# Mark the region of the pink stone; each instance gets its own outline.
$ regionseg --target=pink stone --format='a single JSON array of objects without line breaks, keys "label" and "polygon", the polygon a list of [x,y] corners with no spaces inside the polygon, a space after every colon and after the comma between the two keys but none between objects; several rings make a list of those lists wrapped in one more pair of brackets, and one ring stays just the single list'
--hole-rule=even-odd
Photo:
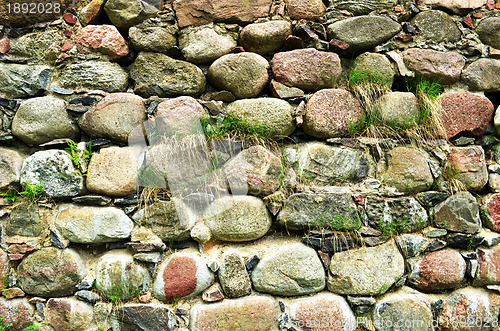
[{"label": "pink stone", "polygon": [[66,39],[63,44],[62,49],[61,47],[61,52],[65,52],[71,50],[74,46],[74,44],[70,39]]},{"label": "pink stone", "polygon": [[79,32],[76,37],[75,40],[77,47],[80,53],[87,54],[97,51],[109,56],[111,60],[116,60],[128,54],[129,50],[128,46],[125,40],[118,31],[116,27],[109,25],[88,25]]},{"label": "pink stone", "polygon": [[485,249],[479,248],[477,251],[477,258],[479,265],[477,274],[475,279],[473,285],[477,286],[481,286],[493,284],[495,285],[500,284],[500,245],[496,245],[491,249]]},{"label": "pink stone", "polygon": [[208,302],[213,302],[220,301],[224,299],[224,296],[220,288],[219,287],[215,287],[210,289],[209,289],[202,294],[202,300]]},{"label": "pink stone", "polygon": [[468,190],[477,191],[484,187],[487,183],[488,179],[488,175],[484,152],[481,146],[470,146],[468,147],[452,147],[448,156],[448,161],[451,167],[456,174],[454,175],[459,181],[463,183]]},{"label": "pink stone", "polygon": [[403,58],[405,65],[416,74],[425,78],[445,84],[451,84],[457,81],[460,77],[462,70],[465,65],[465,58],[456,52],[442,52],[429,49],[411,48],[401,54]]},{"label": "pink stone", "polygon": [[316,20],[322,16],[325,12],[325,6],[321,0],[285,0],[286,8],[287,6],[288,13],[291,19],[297,19]]},{"label": "pink stone", "polygon": [[424,291],[430,291],[447,289],[457,287],[461,284],[464,278],[466,269],[466,265],[465,261],[459,253],[453,250],[446,249],[427,254],[423,259],[418,266],[418,278],[415,282],[416,287]]},{"label": "pink stone", "polygon": [[74,25],[76,22],[76,18],[73,14],[69,13],[67,13],[63,15],[63,18],[65,22],[71,25]]},{"label": "pink stone", "polygon": [[14,261],[21,260],[24,256],[24,254],[8,254],[8,259],[12,261]]},{"label": "pink stone", "polygon": [[0,39],[0,54],[6,54],[10,49],[10,42],[8,38],[7,37],[3,37],[5,38]]},{"label": "pink stone", "polygon": [[487,197],[484,206],[486,209],[488,216],[486,221],[485,219],[485,226],[496,232],[500,232],[500,194],[494,194]]}]

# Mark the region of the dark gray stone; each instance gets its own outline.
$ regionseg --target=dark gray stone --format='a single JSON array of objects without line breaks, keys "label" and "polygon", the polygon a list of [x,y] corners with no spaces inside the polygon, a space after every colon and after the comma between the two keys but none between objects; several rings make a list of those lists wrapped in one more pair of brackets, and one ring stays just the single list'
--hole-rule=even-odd
[{"label": "dark gray stone", "polygon": [[87,290],[80,290],[75,293],[75,296],[79,299],[90,303],[94,303],[101,300],[103,298],[97,294]]},{"label": "dark gray stone", "polygon": [[415,16],[412,21],[412,25],[415,26],[420,36],[435,43],[450,42],[456,42],[460,39],[461,33],[452,18],[447,14],[438,10],[430,10],[428,11],[423,11]]},{"label": "dark gray stone", "polygon": [[475,30],[479,36],[482,42],[496,49],[500,49],[500,17],[489,17],[481,20]]},{"label": "dark gray stone", "polygon": [[434,216],[434,222],[436,226],[452,231],[467,233],[477,233],[481,228],[481,221],[479,213],[479,208],[476,200],[474,196],[468,192],[459,192],[432,208],[432,212]]},{"label": "dark gray stone", "polygon": [[48,87],[50,78],[52,74],[52,70],[50,67],[42,65],[30,65],[7,63],[0,63],[0,75],[2,78],[0,81],[0,96],[8,98],[17,98],[30,97],[42,94]]},{"label": "dark gray stone", "polygon": [[260,261],[260,258],[256,255],[252,255],[247,261],[245,264],[246,269],[249,271],[253,269]]},{"label": "dark gray stone", "polygon": [[148,331],[164,331],[177,330],[179,327],[179,320],[173,312],[168,307],[161,305],[157,305],[153,306],[140,304],[133,304],[120,307],[116,310],[116,317],[120,326],[121,330]]}]

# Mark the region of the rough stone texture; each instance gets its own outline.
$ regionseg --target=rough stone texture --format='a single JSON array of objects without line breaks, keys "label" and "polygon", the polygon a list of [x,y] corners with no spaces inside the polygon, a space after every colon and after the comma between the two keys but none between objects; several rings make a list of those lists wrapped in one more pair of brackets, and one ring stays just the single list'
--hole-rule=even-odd
[{"label": "rough stone texture", "polygon": [[85,276],[87,272],[86,268],[78,253],[71,249],[58,249],[54,247],[47,247],[37,251],[24,258],[17,268],[19,286],[25,293],[36,296],[49,297],[54,297],[70,295],[76,291],[75,285],[79,283]]},{"label": "rough stone texture", "polygon": [[302,326],[304,330],[335,330],[354,331],[356,328],[356,319],[346,300],[341,296],[333,294],[322,293],[308,298],[301,298],[291,301],[289,305],[289,315],[295,325]]},{"label": "rough stone texture", "polygon": [[224,254],[218,273],[221,287],[226,297],[231,298],[236,298],[252,294],[251,293],[252,285],[242,257],[236,252]]},{"label": "rough stone texture", "polygon": [[395,228],[399,228],[403,232],[412,232],[420,230],[426,227],[428,219],[426,211],[415,198],[400,198],[384,200],[384,199],[372,196],[368,196],[365,200],[365,209],[369,219],[369,223],[373,228],[388,227],[391,225]]},{"label": "rough stone texture", "polygon": [[420,235],[408,234],[404,234],[396,237],[396,242],[401,252],[405,259],[409,259],[418,256],[424,252],[428,248],[430,244],[430,240],[427,238]]},{"label": "rough stone texture", "polygon": [[459,287],[462,283],[464,279],[466,270],[466,263],[461,254],[456,251],[448,249],[432,252],[426,255],[421,259],[417,259],[410,262],[412,268],[408,279],[411,284],[417,288],[425,292],[442,290],[446,289]]},{"label": "rough stone texture", "polygon": [[75,299],[65,298],[50,298],[47,303],[47,323],[56,330],[84,330],[89,327],[93,319],[93,307],[89,304]]},{"label": "rough stone texture", "polygon": [[27,203],[21,203],[14,206],[3,229],[5,234],[8,236],[14,236],[18,235],[20,236],[35,237],[40,235],[44,225],[42,219],[45,215],[38,207],[38,206]]},{"label": "rough stone texture", "polygon": [[389,152],[386,171],[381,174],[382,181],[387,185],[395,187],[400,191],[408,193],[428,190],[432,186],[434,178],[433,177],[428,162],[430,161],[428,156],[425,152],[415,148],[407,147],[397,147]]},{"label": "rough stone texture", "polygon": [[153,231],[153,233],[163,240],[167,242],[171,240],[185,240],[189,238],[189,231],[193,226],[195,221],[192,217],[188,208],[181,200],[174,199],[171,201],[158,201],[136,212],[132,218],[137,225],[145,226]]},{"label": "rough stone texture", "polygon": [[253,52],[263,55],[272,52],[278,51],[282,46],[285,40],[292,32],[292,26],[290,22],[283,20],[274,20],[266,22],[251,24],[244,27],[241,31],[239,39],[239,43],[244,47],[246,51]]},{"label": "rough stone texture", "polygon": [[179,327],[179,319],[169,307],[162,305],[129,304],[120,307],[116,310],[116,314],[121,330],[133,330],[164,331],[177,330]]},{"label": "rough stone texture", "polygon": [[84,26],[89,25],[87,24],[93,23],[99,18],[100,18],[103,11],[102,7],[104,6],[105,0],[89,0],[85,5],[79,8],[78,17],[79,22]]},{"label": "rough stone texture", "polygon": [[49,150],[37,152],[26,158],[21,169],[20,181],[24,188],[27,181],[32,187],[41,184],[45,193],[54,197],[60,197],[75,196],[81,193],[84,187],[82,174],[75,172],[75,168],[70,156],[66,151],[58,150]]},{"label": "rough stone texture", "polygon": [[481,222],[477,202],[473,195],[468,192],[459,192],[449,197],[449,198],[435,206],[432,210],[435,225],[452,231],[468,233],[475,233],[479,231],[481,227]]},{"label": "rough stone texture", "polygon": [[80,127],[90,136],[94,138],[106,138],[120,142],[127,142],[129,134],[132,130],[142,125],[147,118],[146,113],[146,109],[142,98],[138,96],[128,93],[115,93],[107,96],[100,101],[97,105],[87,112],[80,118],[79,123]]},{"label": "rough stone texture", "polygon": [[411,48],[401,53],[405,64],[405,65],[418,76],[424,77],[432,81],[436,81],[442,84],[451,84],[457,82],[465,65],[465,58],[461,55],[455,52],[442,52],[429,49]]},{"label": "rough stone texture", "polygon": [[17,182],[19,182],[21,169],[23,163],[24,157],[14,149],[0,147],[0,189],[7,187]]},{"label": "rough stone texture", "polygon": [[4,55],[0,55],[0,59],[9,62],[42,64],[52,65],[57,58],[60,49],[63,44],[65,38],[61,30],[55,30],[49,29],[42,32],[35,32],[24,35],[10,41],[10,49],[8,53]]},{"label": "rough stone texture", "polygon": [[171,48],[177,45],[177,40],[175,35],[176,29],[165,27],[154,26],[152,27],[131,27],[129,30],[129,38],[130,44],[133,49],[138,51],[153,52],[163,53],[167,51]]},{"label": "rough stone texture", "polygon": [[385,331],[393,330],[396,324],[399,330],[412,331],[424,331],[429,330],[429,326],[433,324],[433,315],[429,303],[426,298],[416,292],[403,288],[397,292],[386,295],[376,304],[373,310],[373,323],[381,326],[376,330]]},{"label": "rough stone texture", "polygon": [[477,251],[477,259],[479,264],[478,268],[478,272],[473,282],[473,286],[496,285],[500,284],[500,245],[495,245],[491,249],[479,248]]},{"label": "rough stone texture", "polygon": [[12,123],[12,131],[14,135],[23,141],[29,144],[41,144],[59,138],[64,138],[77,139],[79,136],[79,131],[77,126],[73,122],[66,110],[67,103],[63,100],[50,96],[43,96],[45,97],[32,98],[22,102],[16,114]]},{"label": "rough stone texture", "polygon": [[292,230],[331,228],[342,231],[356,229],[361,226],[361,219],[358,215],[357,211],[357,207],[349,193],[294,193],[286,201],[283,208],[277,217],[277,221],[286,228]]},{"label": "rough stone texture", "polygon": [[341,73],[340,59],[336,53],[319,51],[313,48],[307,48],[292,51],[276,53],[273,57],[272,62],[272,70],[277,81],[286,85],[295,87],[306,90],[315,90],[323,88],[330,88],[334,86],[339,78]]},{"label": "rough stone texture", "polygon": [[286,7],[289,15],[291,19],[296,20],[304,19],[309,20],[315,20],[322,16],[325,12],[325,6],[321,0],[314,0],[310,1],[304,0],[285,0]]},{"label": "rough stone texture", "polygon": [[55,224],[61,235],[71,242],[88,244],[92,244],[119,241],[129,237],[134,224],[126,214],[120,209],[113,207],[81,207],[74,205],[60,205],[59,212]]},{"label": "rough stone texture", "polygon": [[357,57],[352,65],[352,71],[361,75],[365,79],[369,81],[374,82],[380,83],[386,85],[390,88],[392,86],[395,73],[395,71],[392,64],[386,56],[382,54],[378,53],[367,53],[362,54]]},{"label": "rough stone texture", "polygon": [[376,106],[383,121],[391,127],[411,127],[416,126],[419,118],[420,108],[418,100],[412,92],[389,92],[380,97],[377,101]]},{"label": "rough stone texture", "polygon": [[356,182],[361,180],[373,174],[374,170],[374,164],[370,155],[366,152],[344,147],[335,147],[317,143],[309,143],[299,146],[297,151],[298,159],[298,165],[297,174],[302,177],[307,179],[316,184],[327,185],[331,185],[335,183]]},{"label": "rough stone texture", "polygon": [[163,101],[159,103],[157,107],[154,125],[158,133],[163,134],[167,136],[192,134],[201,133],[202,129],[201,125],[198,119],[208,119],[207,113],[201,104],[193,98],[188,96],[182,96],[176,98]]},{"label": "rough stone texture", "polygon": [[102,149],[97,153],[93,155],[88,167],[87,186],[88,190],[92,192],[97,193],[114,196],[125,196],[135,192],[137,183],[137,161],[136,152],[133,147],[110,147]]},{"label": "rough stone texture", "polygon": [[493,115],[494,107],[491,101],[486,97],[466,92],[449,92],[444,94],[438,99],[444,112],[443,123],[446,133],[448,139],[462,132],[467,132],[478,138],[484,134]]},{"label": "rough stone texture", "polygon": [[155,298],[164,301],[171,301],[177,298],[192,297],[200,294],[212,284],[213,280],[213,276],[206,265],[205,261],[197,255],[189,253],[174,253],[164,260],[158,268],[153,288]]},{"label": "rough stone texture", "polygon": [[128,85],[128,74],[116,63],[97,61],[88,61],[84,62],[74,63],[64,68],[58,80],[57,84],[62,88],[70,90],[86,89],[91,90],[102,90],[111,93],[125,91]]},{"label": "rough stone texture", "polygon": [[204,304],[198,303],[192,307],[190,317],[192,331],[245,329],[251,326],[254,331],[266,331],[271,329],[275,324],[275,317],[276,313],[275,302],[272,298],[265,296],[252,296],[239,299],[225,300],[219,303],[209,304]]},{"label": "rough stone texture", "polygon": [[432,8],[445,9],[449,10],[456,14],[464,14],[470,11],[475,9],[480,8],[486,3],[486,0],[462,0],[458,1],[454,0],[424,0],[423,3],[432,7]]},{"label": "rough stone texture", "polygon": [[13,325],[12,326],[13,330],[24,330],[33,323],[32,316],[33,318],[33,309],[26,299],[22,299],[6,300],[0,297],[0,316],[3,326],[9,323]]},{"label": "rough stone texture", "polygon": [[138,0],[108,0],[104,6],[104,9],[111,22],[116,26],[120,28],[126,29],[143,21],[146,19],[155,15],[158,10],[146,1]]},{"label": "rough stone texture", "polygon": [[358,16],[336,22],[329,25],[327,29],[329,38],[337,39],[349,45],[346,52],[350,54],[358,54],[365,51],[369,51],[379,44],[388,40],[401,31],[401,27],[398,23],[387,17],[377,16]]},{"label": "rough stone texture", "polygon": [[[393,240],[387,243],[379,246],[367,248],[361,248],[337,253],[332,257],[329,268],[328,289],[332,292],[341,294],[358,295],[379,295],[384,293],[404,274],[404,260]],[[352,261],[356,261],[355,265]]]},{"label": "rough stone texture", "polygon": [[451,148],[447,158],[453,173],[455,174],[456,179],[463,183],[468,190],[475,191],[481,190],[488,182],[488,174],[484,151],[481,146],[468,146],[466,147],[453,147]]},{"label": "rough stone texture", "polygon": [[450,42],[456,42],[461,38],[461,33],[454,21],[448,14],[438,10],[432,10],[428,11],[423,11],[416,15],[411,22],[413,26],[418,30],[419,35],[428,40],[435,43]]},{"label": "rough stone texture", "polygon": [[271,94],[273,97],[277,97],[283,99],[287,99],[291,98],[302,97],[304,96],[304,92],[302,90],[295,87],[290,87],[278,82],[271,80],[270,86],[269,86]]},{"label": "rough stone texture", "polygon": [[129,300],[138,295],[138,293],[147,291],[151,283],[150,275],[147,269],[135,263],[131,254],[125,251],[113,250],[102,255],[96,267],[96,271],[95,286],[102,295],[108,299],[121,300]]},{"label": "rough stone texture", "polygon": [[[489,18],[482,19],[479,23],[475,30],[479,36],[482,42],[496,49],[500,49],[500,17],[487,17]],[[476,0],[479,1],[481,0]]]},{"label": "rough stone texture", "polygon": [[232,92],[236,98],[249,98],[258,96],[268,82],[268,72],[269,64],[267,60],[259,54],[248,52],[233,54],[226,54],[213,62],[208,71],[207,78],[212,85],[222,90],[226,90]]},{"label": "rough stone texture", "polygon": [[186,60],[192,63],[198,64],[209,63],[230,52],[233,48],[237,46],[237,35],[233,33],[228,33],[228,31],[219,25],[207,25],[209,26],[195,27],[189,27],[182,30],[179,36],[179,46]]},{"label": "rough stone texture", "polygon": [[2,78],[0,81],[0,96],[11,98],[18,98],[34,96],[41,94],[46,90],[49,84],[49,78],[52,74],[52,70],[49,66],[41,65],[28,65],[0,62],[0,75]]},{"label": "rough stone texture", "polygon": [[273,254],[266,256],[260,261],[252,272],[251,278],[255,290],[259,292],[264,292],[276,295],[289,296],[308,294],[318,292],[324,289],[325,285],[325,274],[323,265],[317,254],[313,249],[301,244],[292,244],[281,247],[278,251]]},{"label": "rough stone texture", "polygon": [[224,164],[224,169],[232,194],[247,193],[258,195],[268,195],[276,191],[280,184],[280,176],[283,176],[284,170],[280,159],[265,148],[261,146],[253,146],[244,150]]},{"label": "rough stone texture", "polygon": [[249,130],[262,130],[263,134],[275,139],[283,138],[289,135],[295,130],[296,126],[293,114],[293,108],[289,103],[283,100],[275,98],[256,98],[254,99],[238,100],[228,105],[227,110],[227,114],[239,122],[240,126],[244,129]]},{"label": "rough stone texture", "polygon": [[115,26],[109,25],[89,25],[85,27],[76,35],[75,40],[76,45],[79,52],[85,54],[89,54],[93,52],[99,52],[108,56],[112,60],[116,60],[127,55],[129,51],[127,43]]},{"label": "rough stone texture", "polygon": [[188,62],[175,60],[163,54],[147,52],[141,52],[132,65],[130,69],[130,77],[135,84],[134,91],[138,94],[144,97],[149,97],[155,95],[162,97],[171,97],[181,95],[185,95],[194,96],[202,93],[205,88],[205,77],[201,69]]},{"label": "rough stone texture", "polygon": [[219,22],[236,23],[248,23],[253,21],[260,17],[264,17],[268,15],[272,2],[271,0],[253,0],[246,2],[239,0],[230,0],[226,1],[210,0],[203,1],[195,0],[176,0],[173,5],[178,21],[179,26],[182,28],[189,25],[201,25],[209,23],[213,21]]},{"label": "rough stone texture", "polygon": [[360,15],[367,14],[375,10],[390,9],[398,2],[395,0],[334,0],[330,0],[331,7],[342,10],[346,10],[356,15]]},{"label": "rough stone texture", "polygon": [[209,206],[205,212],[204,220],[206,224],[210,229],[214,238],[223,241],[248,241],[257,239],[265,235],[271,226],[272,220],[270,215],[261,199],[249,196],[228,196],[217,199]]},{"label": "rough stone texture", "polygon": [[348,133],[350,127],[357,124],[363,115],[364,111],[359,101],[349,91],[342,89],[324,89],[315,93],[310,99],[306,106],[306,111],[302,128],[308,134],[314,137],[324,139],[324,138],[341,137]]},{"label": "rough stone texture", "polygon": [[490,194],[483,198],[483,208],[485,208],[487,213],[484,216],[483,221],[485,226],[493,231],[500,232],[500,194]]},{"label": "rough stone texture", "polygon": [[496,92],[500,91],[500,60],[487,58],[481,58],[466,67],[462,73],[462,80],[468,85],[470,89],[475,91]]}]

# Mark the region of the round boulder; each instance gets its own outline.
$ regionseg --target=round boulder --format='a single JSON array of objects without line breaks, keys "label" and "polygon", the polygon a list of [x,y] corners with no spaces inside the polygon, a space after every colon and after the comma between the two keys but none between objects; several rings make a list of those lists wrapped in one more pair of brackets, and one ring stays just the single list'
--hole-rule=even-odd
[{"label": "round boulder", "polygon": [[380,117],[385,123],[387,125],[391,127],[410,128],[416,126],[418,123],[420,111],[419,101],[413,93],[409,92],[391,92],[385,94],[377,100],[375,107],[378,109]]},{"label": "round boulder", "polygon": [[239,42],[247,51],[261,54],[265,54],[279,50],[282,46],[285,40],[292,32],[292,26],[289,21],[281,20],[273,20],[267,22],[251,24],[244,27],[241,32]]}]

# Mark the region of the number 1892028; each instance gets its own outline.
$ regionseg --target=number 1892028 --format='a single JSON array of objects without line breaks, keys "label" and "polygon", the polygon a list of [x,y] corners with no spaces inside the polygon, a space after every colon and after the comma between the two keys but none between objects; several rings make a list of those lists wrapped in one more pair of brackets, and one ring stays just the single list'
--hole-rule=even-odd
[{"label": "number 1892028", "polygon": [[8,13],[21,14],[19,13],[28,14],[50,14],[55,13],[57,14],[61,12],[61,4],[57,2],[37,3],[33,3],[21,2],[19,3],[7,3],[7,9]]}]

